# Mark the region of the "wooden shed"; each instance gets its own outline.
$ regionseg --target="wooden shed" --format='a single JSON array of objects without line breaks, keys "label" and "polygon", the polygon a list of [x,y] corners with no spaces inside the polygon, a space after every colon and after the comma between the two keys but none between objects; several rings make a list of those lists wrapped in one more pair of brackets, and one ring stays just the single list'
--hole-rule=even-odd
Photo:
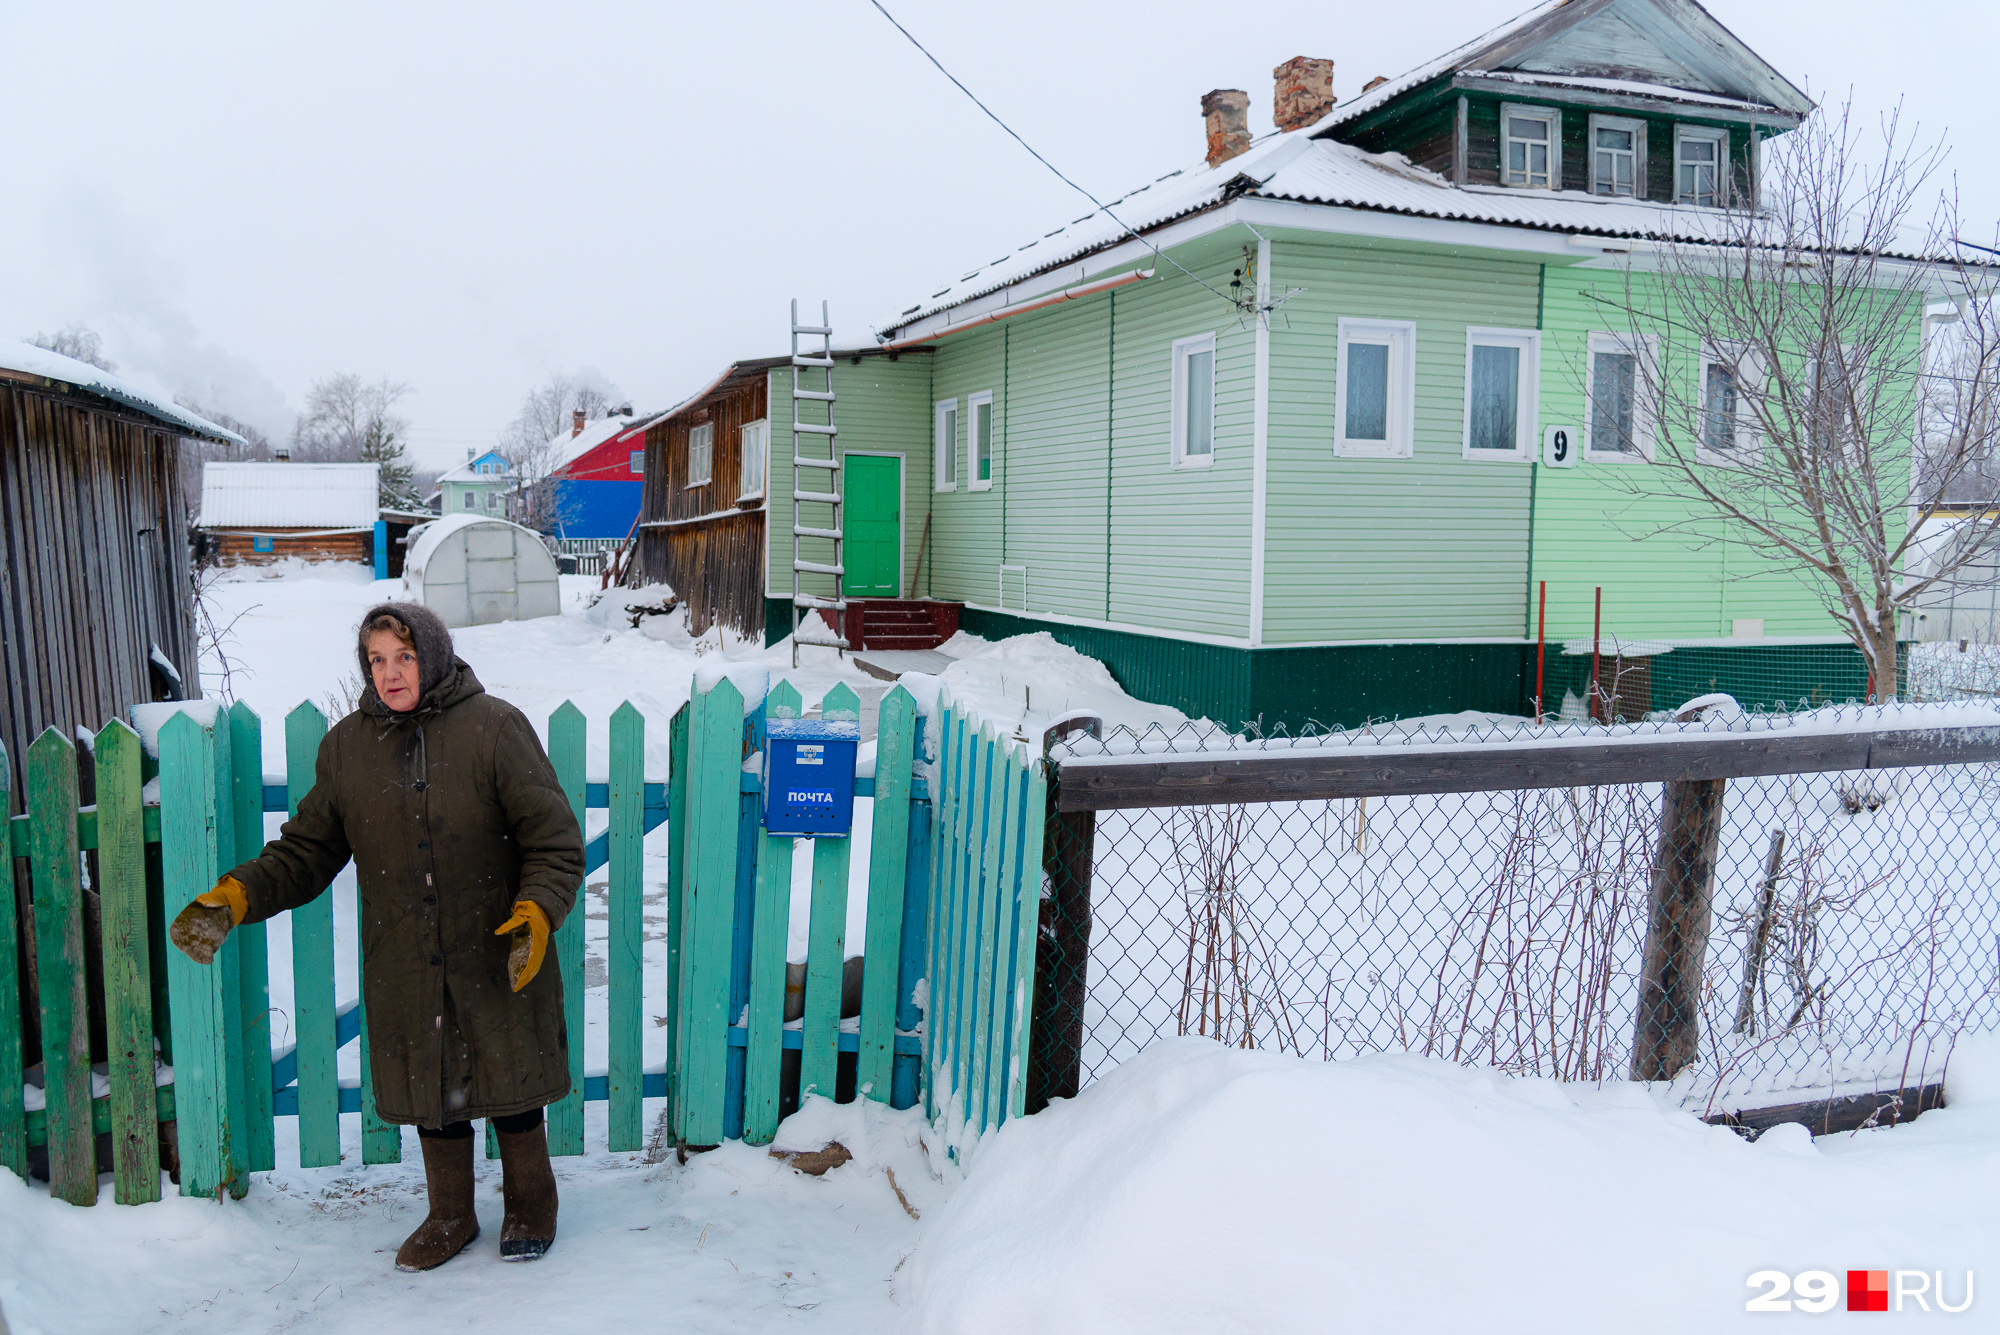
[{"label": "wooden shed", "polygon": [[78,726],[95,730],[136,702],[199,696],[188,512],[177,457],[185,436],[241,444],[240,437],[93,366],[26,344],[0,342],[0,609],[0,659],[4,659],[6,690],[0,694],[0,741],[6,745],[15,791],[20,791],[27,745],[50,725],[73,736]]},{"label": "wooden shed", "polygon": [[764,554],[770,430],[767,408],[769,372],[790,362],[782,357],[734,362],[705,390],[644,426],[645,476],[637,559],[641,582],[670,584],[689,609],[690,628],[697,636],[718,623],[746,637],[761,637],[764,629]]},{"label": "wooden shed", "polygon": [[203,468],[199,529],[211,555],[222,564],[265,564],[292,557],[314,562],[335,561],[369,563],[375,560],[375,525],[382,516],[379,504],[379,465],[370,463],[211,462]]}]

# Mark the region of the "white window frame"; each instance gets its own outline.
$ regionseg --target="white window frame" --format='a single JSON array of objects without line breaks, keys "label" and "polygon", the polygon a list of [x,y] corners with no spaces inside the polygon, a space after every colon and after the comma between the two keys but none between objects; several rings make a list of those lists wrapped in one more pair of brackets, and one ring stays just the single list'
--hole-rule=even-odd
[{"label": "white window frame", "polygon": [[[1537,451],[1539,411],[1538,403],[1540,331],[1518,329],[1469,326],[1466,331],[1466,347],[1462,452],[1466,459],[1491,462],[1533,462]],[[1513,347],[1520,351],[1516,391],[1516,444],[1513,450],[1473,448],[1471,428],[1474,349],[1479,346]]]},{"label": "white window frame", "polygon": [[496,490],[490,490],[486,493],[485,502],[486,509],[489,511],[497,510],[499,507],[497,503],[500,493]]},{"label": "white window frame", "polygon": [[[688,469],[688,479],[684,485],[684,490],[711,484],[713,474],[713,456],[714,422],[710,421],[689,426],[687,451]],[[704,439],[702,454],[703,470],[699,477],[695,476],[696,440],[699,433]]]},{"label": "white window frame", "polygon": [[[1588,118],[1588,146],[1589,188],[1591,193],[1602,197],[1644,199],[1646,195],[1647,143],[1648,126],[1644,120],[1593,113]],[[1600,151],[1597,141],[1598,129],[1626,131],[1633,135],[1633,190],[1630,196],[1620,196],[1615,191],[1599,192],[1598,155]]]},{"label": "white window frame", "polygon": [[1694,199],[1684,198],[1681,188],[1681,151],[1683,143],[1691,141],[1709,141],[1717,146],[1715,203],[1711,207],[1724,207],[1729,203],[1731,182],[1730,132],[1723,128],[1676,123],[1674,127],[1674,147],[1672,199],[1677,204],[1695,204]]},{"label": "white window frame", "polygon": [[[959,422],[959,400],[955,397],[934,402],[933,427],[933,491],[946,492],[957,490],[957,438]],[[946,424],[948,414],[951,419],[951,427],[947,431]]]},{"label": "white window frame", "polygon": [[[1654,342],[1650,336],[1592,330],[1588,335],[1586,351],[1586,394],[1583,413],[1584,459],[1589,462],[1650,463],[1655,459],[1655,425],[1648,385],[1656,363]],[[1637,356],[1640,362],[1635,375],[1633,414],[1633,439],[1638,448],[1636,454],[1617,449],[1598,450],[1592,428],[1596,395],[1595,360],[1599,352],[1625,353]]]},{"label": "white window frame", "polygon": [[[739,500],[760,498],[764,495],[768,482],[770,460],[768,419],[760,419],[742,425],[739,429]],[[753,489],[748,486],[745,467],[752,456],[749,445],[754,432],[758,443],[759,473],[757,486]]]},{"label": "white window frame", "polygon": [[[987,491],[993,488],[992,474],[997,464],[995,417],[992,410],[994,398],[992,390],[967,395],[965,414],[967,465],[967,490],[972,491]],[[977,432],[978,410],[983,405],[987,410],[988,434],[988,477],[982,480],[978,475],[979,467]]]},{"label": "white window frame", "polygon": [[[1761,452],[1761,436],[1757,428],[1757,418],[1751,410],[1752,399],[1760,392],[1764,378],[1761,360],[1752,349],[1708,343],[1704,345],[1697,361],[1695,393],[1697,431],[1695,456],[1698,463],[1725,467],[1756,463]],[[1706,400],[1708,369],[1713,364],[1731,365],[1737,373],[1737,423],[1730,453],[1717,453],[1708,447]]]},{"label": "white window frame", "polygon": [[[1343,317],[1337,321],[1338,347],[1336,361],[1334,428],[1336,455],[1346,457],[1407,459],[1413,456],[1414,426],[1414,348],[1417,324],[1407,321]],[[1367,440],[1350,441],[1346,435],[1348,348],[1354,342],[1389,346],[1386,416],[1387,439],[1382,442]]]},{"label": "white window frame", "polygon": [[643,449],[630,452],[628,464],[630,472],[635,475],[643,475],[645,453]]},{"label": "white window frame", "polygon": [[[1175,468],[1203,469],[1213,466],[1217,445],[1217,426],[1214,406],[1218,364],[1216,335],[1212,332],[1178,339],[1172,344],[1171,405],[1171,466]],[[1209,448],[1206,454],[1189,454],[1187,450],[1189,424],[1186,411],[1188,363],[1192,355],[1205,351],[1210,354],[1210,371]]]},{"label": "white window frame", "polygon": [[[1502,184],[1513,188],[1558,190],[1562,189],[1562,114],[1560,108],[1522,104],[1503,103],[1501,107],[1499,177]],[[1509,147],[1508,122],[1510,118],[1539,119],[1549,127],[1549,181],[1547,185],[1535,185],[1527,181],[1513,181],[1509,179]]]},{"label": "white window frame", "polygon": [[462,509],[469,511],[476,509],[475,490],[469,487],[461,491]]}]

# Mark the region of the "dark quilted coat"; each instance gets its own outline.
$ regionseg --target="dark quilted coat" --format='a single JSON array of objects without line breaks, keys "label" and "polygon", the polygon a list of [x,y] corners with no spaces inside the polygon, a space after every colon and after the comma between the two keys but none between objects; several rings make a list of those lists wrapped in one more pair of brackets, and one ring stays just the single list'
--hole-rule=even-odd
[{"label": "dark quilted coat", "polygon": [[557,928],[574,903],[585,870],[582,834],[533,728],[517,708],[486,694],[469,667],[453,657],[433,686],[433,664],[422,662],[424,691],[416,710],[395,714],[368,687],[358,709],[331,727],[318,752],[314,786],[276,841],[231,873],[246,887],[250,922],[305,904],[321,894],[351,855],[359,882],[367,1036],[377,1110],[389,1122],[427,1126],[527,1111],[563,1097],[570,1087],[562,989],[552,950],[537,976],[517,995],[508,987],[508,938],[494,935],[518,897],[534,901]]}]

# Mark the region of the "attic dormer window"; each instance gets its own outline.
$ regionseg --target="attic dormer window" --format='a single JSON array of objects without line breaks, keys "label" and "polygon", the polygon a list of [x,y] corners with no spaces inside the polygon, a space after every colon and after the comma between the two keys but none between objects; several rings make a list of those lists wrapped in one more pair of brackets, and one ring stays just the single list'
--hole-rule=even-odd
[{"label": "attic dormer window", "polygon": [[1724,169],[1728,160],[1728,132],[1722,129],[1685,125],[1675,125],[1675,203],[1715,207],[1726,202]]},{"label": "attic dormer window", "polygon": [[1645,175],[1646,128],[1644,122],[1632,119],[1592,114],[1589,121],[1591,150],[1591,189],[1594,194],[1605,196],[1637,197],[1643,195],[1642,185]]},{"label": "attic dormer window", "polygon": [[1503,104],[1501,113],[1503,136],[1502,181],[1507,185],[1546,189],[1558,189],[1561,177],[1560,148],[1560,110],[1555,108]]}]

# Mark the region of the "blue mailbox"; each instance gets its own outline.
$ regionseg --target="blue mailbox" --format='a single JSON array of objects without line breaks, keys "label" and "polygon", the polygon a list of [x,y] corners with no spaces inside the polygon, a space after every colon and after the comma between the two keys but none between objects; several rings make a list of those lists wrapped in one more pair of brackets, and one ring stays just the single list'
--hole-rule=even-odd
[{"label": "blue mailbox", "polygon": [[767,749],[764,782],[764,823],[768,834],[838,838],[848,836],[852,827],[854,780],[861,725],[856,720],[772,718],[766,724]]}]

